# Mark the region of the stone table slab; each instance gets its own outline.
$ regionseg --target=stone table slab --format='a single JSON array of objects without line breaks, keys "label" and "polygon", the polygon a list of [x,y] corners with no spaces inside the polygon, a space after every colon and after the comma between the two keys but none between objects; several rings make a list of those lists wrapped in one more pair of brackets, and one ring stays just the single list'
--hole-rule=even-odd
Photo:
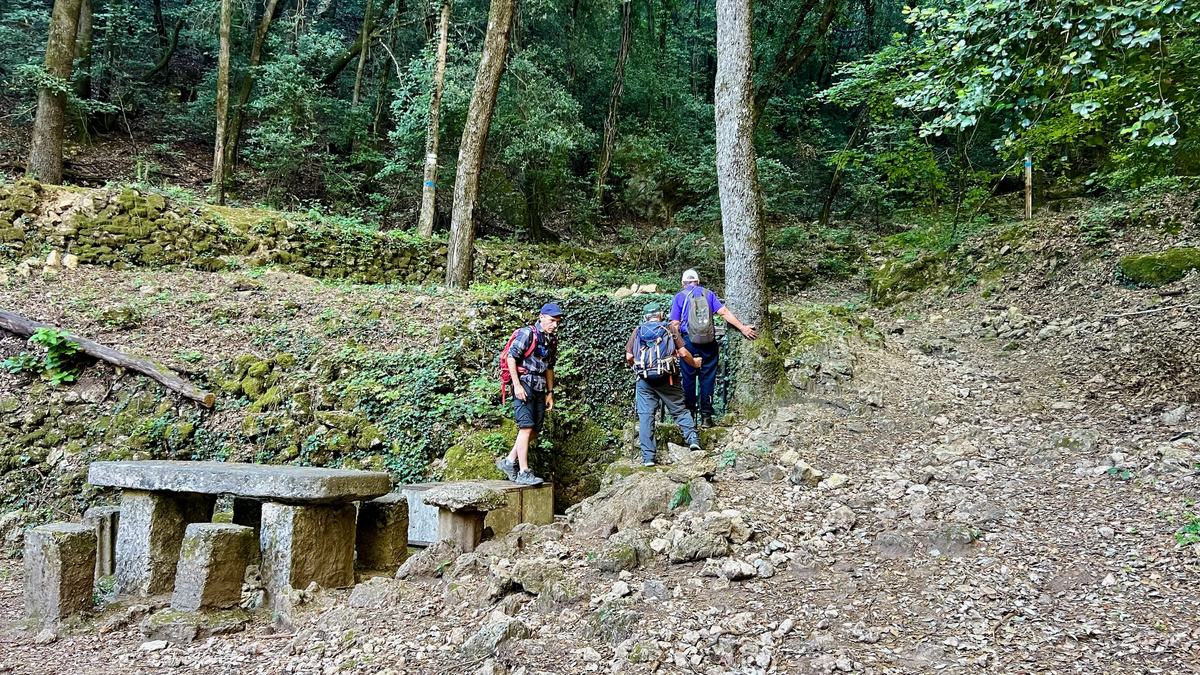
[{"label": "stone table slab", "polygon": [[388,473],[321,468],[239,463],[151,460],[133,461],[94,462],[89,467],[88,482],[93,485],[134,490],[236,495],[242,497],[283,502],[320,504],[367,500],[386,494],[391,490],[391,479]]}]

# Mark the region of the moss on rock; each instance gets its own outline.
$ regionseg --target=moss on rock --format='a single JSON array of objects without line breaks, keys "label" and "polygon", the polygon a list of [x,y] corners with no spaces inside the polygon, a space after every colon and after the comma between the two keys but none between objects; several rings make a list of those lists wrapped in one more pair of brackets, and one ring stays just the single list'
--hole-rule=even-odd
[{"label": "moss on rock", "polygon": [[1141,287],[1158,287],[1179,280],[1192,270],[1200,270],[1200,248],[1192,247],[1176,247],[1158,253],[1128,255],[1121,259],[1118,266],[1119,275],[1128,284]]},{"label": "moss on rock", "polygon": [[470,434],[445,453],[446,468],[443,475],[446,480],[501,479],[506,477],[494,466],[495,459],[509,450],[515,440],[517,431],[515,423],[506,419],[499,429],[481,431]]},{"label": "moss on rock", "polygon": [[913,293],[937,284],[946,277],[946,255],[939,253],[928,253],[918,256],[915,260],[895,259],[884,263],[873,275],[869,285],[872,302],[883,305],[891,304],[904,299]]}]

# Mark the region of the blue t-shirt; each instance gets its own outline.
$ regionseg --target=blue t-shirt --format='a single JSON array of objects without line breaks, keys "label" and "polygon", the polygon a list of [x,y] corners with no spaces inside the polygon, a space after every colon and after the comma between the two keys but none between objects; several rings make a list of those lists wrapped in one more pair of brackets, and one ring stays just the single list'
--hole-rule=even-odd
[{"label": "blue t-shirt", "polygon": [[697,284],[686,287],[675,295],[669,317],[670,321],[680,321],[680,333],[686,334],[688,330],[687,317],[687,303],[689,297],[700,297],[703,293],[707,298],[710,313],[715,317],[724,306],[720,299],[712,292]]}]

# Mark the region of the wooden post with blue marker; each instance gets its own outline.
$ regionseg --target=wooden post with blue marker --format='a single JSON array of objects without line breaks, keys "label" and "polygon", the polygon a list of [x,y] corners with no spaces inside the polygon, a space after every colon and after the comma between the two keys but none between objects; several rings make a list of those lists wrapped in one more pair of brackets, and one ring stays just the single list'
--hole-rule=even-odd
[{"label": "wooden post with blue marker", "polygon": [[1025,190],[1025,219],[1032,219],[1032,160],[1030,154],[1026,154],[1024,158]]}]

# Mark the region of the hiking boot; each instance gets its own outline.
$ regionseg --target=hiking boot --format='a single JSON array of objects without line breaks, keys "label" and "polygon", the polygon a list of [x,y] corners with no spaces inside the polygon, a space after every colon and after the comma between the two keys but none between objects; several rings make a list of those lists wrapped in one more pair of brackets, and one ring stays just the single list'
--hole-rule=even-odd
[{"label": "hiking boot", "polygon": [[543,479],[534,475],[532,471],[528,470],[518,472],[514,480],[515,482],[521,485],[538,485],[544,483]]},{"label": "hiking boot", "polygon": [[647,461],[643,461],[643,467],[652,467],[656,466],[656,462],[652,460],[645,460]]},{"label": "hiking boot", "polygon": [[701,419],[701,427],[710,429],[716,427],[716,425],[712,416],[710,415],[704,415]]},{"label": "hiking boot", "polygon": [[689,450],[694,452],[698,452],[701,451],[701,446],[697,443],[693,443],[689,445]]},{"label": "hiking boot", "polygon": [[506,458],[500,458],[496,460],[495,464],[498,469],[507,476],[508,480],[515,481],[517,476],[517,467],[514,462],[511,461]]}]

